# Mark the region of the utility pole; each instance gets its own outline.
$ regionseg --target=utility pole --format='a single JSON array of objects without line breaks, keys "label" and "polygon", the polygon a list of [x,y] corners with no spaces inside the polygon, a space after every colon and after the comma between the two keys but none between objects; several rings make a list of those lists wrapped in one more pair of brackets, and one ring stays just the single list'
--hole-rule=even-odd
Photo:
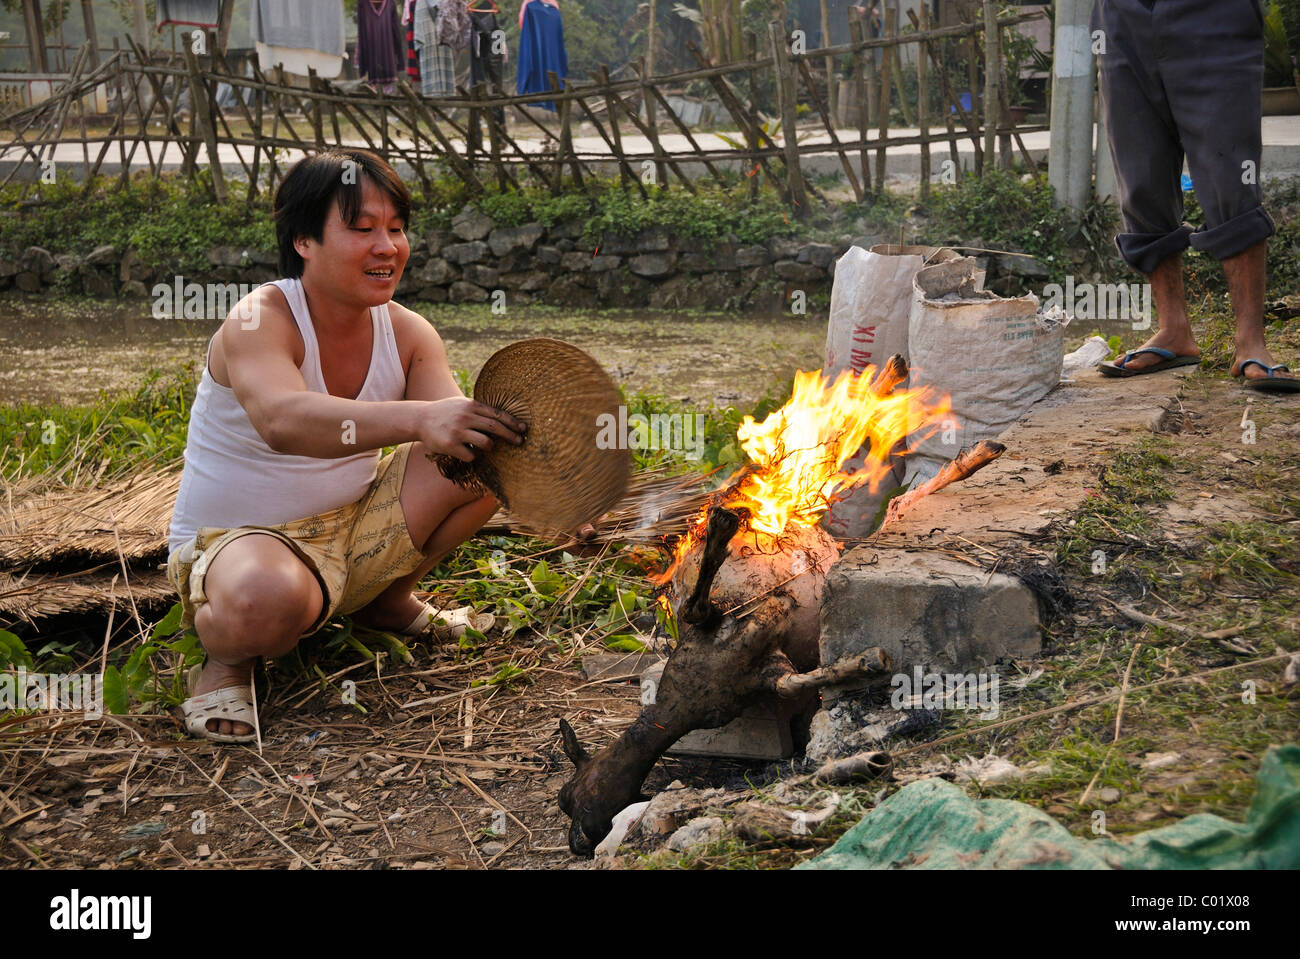
[{"label": "utility pole", "polygon": [[[1094,71],[1093,38],[1088,27],[1093,0],[1058,0],[1055,10],[1055,33],[1053,47],[1053,78],[1050,123],[1049,180],[1058,204],[1078,210],[1086,206],[1090,193],[1093,165],[1094,101]],[[1098,42],[1105,43],[1104,35]]]}]

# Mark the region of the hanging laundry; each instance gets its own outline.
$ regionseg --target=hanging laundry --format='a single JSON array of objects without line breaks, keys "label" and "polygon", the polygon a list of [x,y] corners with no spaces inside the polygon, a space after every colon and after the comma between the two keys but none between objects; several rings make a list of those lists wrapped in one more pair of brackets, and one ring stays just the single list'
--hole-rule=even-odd
[{"label": "hanging laundry", "polygon": [[480,9],[470,8],[471,34],[470,49],[471,85],[487,82],[499,86],[503,83],[503,67],[508,58],[508,51],[496,17],[496,10],[494,5]]},{"label": "hanging laundry", "polygon": [[370,85],[386,95],[394,92],[399,63],[405,60],[405,46],[400,23],[400,12],[393,0],[357,0],[357,19],[358,33],[356,46],[355,63],[358,73],[366,77]]},{"label": "hanging laundry", "polygon": [[[498,9],[492,0],[474,0],[470,7],[469,13],[471,24],[470,57],[470,82],[472,86],[484,83],[489,84],[491,89],[501,87],[503,82],[503,67],[507,57],[507,48],[503,42],[497,43],[498,39],[504,40],[496,16]],[[469,147],[477,150],[482,144],[480,123],[473,113],[469,129]],[[505,112],[503,107],[491,107],[491,113],[499,128],[503,129],[505,124]]]},{"label": "hanging laundry", "polygon": [[[517,76],[517,93],[522,94],[544,92],[551,89],[547,73],[554,72],[561,81],[567,76],[567,55],[564,43],[561,13],[555,0],[525,0],[520,16],[520,34]],[[533,105],[556,112],[554,101],[544,101]]]},{"label": "hanging laundry", "polygon": [[[525,0],[520,9],[519,23],[521,30],[524,22],[524,8],[527,6],[528,0]],[[543,0],[548,4],[558,10],[558,0]]]},{"label": "hanging laundry", "polygon": [[168,25],[203,27],[218,27],[220,0],[157,0],[157,27]]},{"label": "hanging laundry", "polygon": [[447,46],[456,51],[467,49],[470,45],[471,25],[468,10],[468,0],[437,0],[436,29],[438,42]]},{"label": "hanging laundry", "polygon": [[406,72],[408,80],[415,89],[420,89],[419,57],[414,38],[414,11],[417,0],[405,0],[402,19],[402,24],[405,29],[406,45]]},{"label": "hanging laundry", "polygon": [[455,69],[454,52],[450,46],[438,43],[436,30],[438,5],[437,0],[416,0],[413,21],[414,42],[418,53],[422,93],[427,96],[450,96],[455,94]]},{"label": "hanging laundry", "polygon": [[334,78],[340,74],[346,54],[344,13],[342,0],[319,0],[311,17],[303,18],[299,0],[252,0],[250,19],[250,35],[258,55],[261,70],[273,70],[279,64],[286,72],[306,76],[311,69],[324,78]]}]

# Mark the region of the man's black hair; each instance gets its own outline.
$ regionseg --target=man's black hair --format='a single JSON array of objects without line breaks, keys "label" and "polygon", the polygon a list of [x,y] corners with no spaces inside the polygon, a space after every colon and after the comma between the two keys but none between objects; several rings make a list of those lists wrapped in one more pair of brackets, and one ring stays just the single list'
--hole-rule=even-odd
[{"label": "man's black hair", "polygon": [[305,158],[296,163],[277,189],[273,206],[273,215],[277,238],[279,271],[284,278],[296,278],[302,275],[305,264],[293,245],[296,239],[304,236],[322,242],[325,222],[337,197],[341,219],[350,226],[355,224],[361,213],[363,178],[368,179],[388,196],[404,226],[409,222],[411,196],[395,170],[384,160],[373,152],[361,148],[338,147]]}]

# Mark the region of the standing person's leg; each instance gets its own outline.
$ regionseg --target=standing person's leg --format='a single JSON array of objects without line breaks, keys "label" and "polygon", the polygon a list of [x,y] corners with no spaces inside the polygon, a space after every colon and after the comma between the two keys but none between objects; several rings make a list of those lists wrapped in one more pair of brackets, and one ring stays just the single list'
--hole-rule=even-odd
[{"label": "standing person's leg", "polygon": [[[1156,13],[1162,34],[1168,37],[1165,72],[1168,79],[1171,109],[1185,148],[1197,198],[1204,210],[1205,222],[1190,238],[1191,246],[1222,261],[1228,282],[1236,323],[1234,375],[1249,358],[1273,367],[1276,362],[1265,346],[1263,323],[1267,239],[1276,229],[1264,207],[1259,183],[1262,152],[1261,97],[1263,78],[1263,20],[1255,0],[1226,5],[1212,0],[1161,0]],[[1267,378],[1267,371],[1253,364],[1243,371],[1248,378]]]},{"label": "standing person's leg", "polygon": [[[1105,52],[1098,55],[1100,97],[1113,158],[1124,230],[1115,240],[1122,257],[1130,266],[1148,276],[1158,317],[1158,331],[1142,346],[1161,348],[1183,357],[1200,355],[1186,314],[1180,254],[1188,246],[1191,229],[1182,222],[1183,202],[1180,182],[1183,152],[1156,61],[1160,40],[1151,5],[1143,0],[1095,0],[1091,29],[1099,31]],[[1124,369],[1136,371],[1163,361],[1157,354],[1145,353],[1119,361]]]},{"label": "standing person's leg", "polygon": [[[1262,240],[1241,253],[1224,259],[1222,263],[1228,282],[1235,320],[1234,353],[1231,369],[1232,376],[1241,375],[1248,379],[1270,379],[1269,371],[1258,365],[1263,364],[1271,370],[1279,365],[1265,345],[1263,314],[1266,280],[1266,241]],[[1274,370],[1271,378],[1289,378],[1280,376],[1281,371]]]}]

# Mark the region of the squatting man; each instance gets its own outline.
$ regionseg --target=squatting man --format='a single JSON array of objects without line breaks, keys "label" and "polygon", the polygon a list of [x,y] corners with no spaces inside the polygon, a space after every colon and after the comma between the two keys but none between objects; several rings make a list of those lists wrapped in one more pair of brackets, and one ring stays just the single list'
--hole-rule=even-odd
[{"label": "squatting man", "polygon": [[168,578],[181,597],[184,625],[194,625],[208,661],[190,676],[191,696],[182,706],[190,734],[224,742],[251,742],[257,722],[250,674],[258,657],[281,657],[337,614],[350,614],[362,625],[414,635],[430,628],[455,631],[476,622],[467,610],[438,611],[411,594],[416,582],[484,523],[499,506],[495,498],[465,491],[444,478],[428,456],[441,452],[466,462],[498,443],[521,444],[526,425],[504,412],[465,397],[455,383],[441,338],[423,317],[391,300],[411,252],[406,233],[412,198],[394,170],[371,151],[339,147],[296,163],[276,193],[273,208],[281,279],[255,289],[236,305],[209,344],[188,430],[183,473],[170,527]]}]

